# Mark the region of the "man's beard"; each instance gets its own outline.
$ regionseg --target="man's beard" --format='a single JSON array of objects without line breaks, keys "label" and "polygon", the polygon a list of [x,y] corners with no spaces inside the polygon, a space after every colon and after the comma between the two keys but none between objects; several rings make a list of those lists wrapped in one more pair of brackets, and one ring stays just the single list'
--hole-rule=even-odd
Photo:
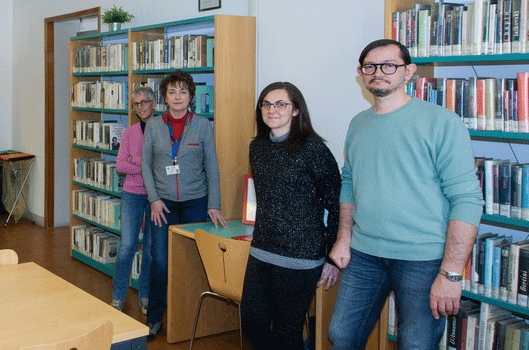
[{"label": "man's beard", "polygon": [[392,91],[393,90],[388,89],[370,88],[368,88],[368,92],[369,91],[374,95],[378,97],[384,97],[389,95]]}]

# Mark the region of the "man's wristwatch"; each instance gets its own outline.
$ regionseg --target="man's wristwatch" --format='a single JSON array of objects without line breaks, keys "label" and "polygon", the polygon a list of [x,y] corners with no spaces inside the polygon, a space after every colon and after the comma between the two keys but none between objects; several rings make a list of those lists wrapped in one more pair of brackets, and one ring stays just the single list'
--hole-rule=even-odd
[{"label": "man's wristwatch", "polygon": [[454,282],[458,282],[462,280],[463,278],[463,276],[454,272],[448,272],[440,268],[438,273],[446,277],[449,281]]}]

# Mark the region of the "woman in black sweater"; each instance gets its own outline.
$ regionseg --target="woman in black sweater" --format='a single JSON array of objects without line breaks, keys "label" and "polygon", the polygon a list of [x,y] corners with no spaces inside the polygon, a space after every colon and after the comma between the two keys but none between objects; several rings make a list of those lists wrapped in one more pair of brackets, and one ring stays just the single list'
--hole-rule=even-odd
[{"label": "woman in black sweater", "polygon": [[[302,94],[293,84],[286,82],[276,82],[266,87],[260,95],[256,110],[257,135],[250,145],[250,161],[257,199],[257,208],[254,233],[246,272],[241,306],[243,331],[255,349],[303,349],[303,324],[315,288],[327,281],[327,290],[336,282],[338,270],[327,257],[336,239],[339,211],[340,175],[337,164],[332,154],[312,127],[308,110]],[[324,219],[325,209],[328,213],[326,226]]]}]

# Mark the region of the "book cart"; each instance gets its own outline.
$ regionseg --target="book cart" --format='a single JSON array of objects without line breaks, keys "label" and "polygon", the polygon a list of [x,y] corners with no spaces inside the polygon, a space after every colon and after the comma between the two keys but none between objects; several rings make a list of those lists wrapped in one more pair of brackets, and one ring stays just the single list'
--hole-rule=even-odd
[{"label": "book cart", "polygon": [[[245,16],[215,15],[115,31],[74,37],[70,38],[70,83],[72,87],[70,109],[70,169],[72,204],[70,224],[71,230],[71,256],[111,276],[114,274],[115,264],[102,262],[95,254],[78,248],[73,231],[78,226],[96,227],[118,236],[120,232],[119,205],[120,189],[115,187],[110,190],[90,180],[82,181],[75,177],[79,159],[101,158],[106,161],[115,162],[118,150],[112,150],[112,145],[96,145],[93,140],[80,140],[80,126],[74,126],[79,121],[95,121],[105,123],[117,122],[126,126],[135,124],[138,120],[129,102],[131,93],[139,84],[152,86],[153,81],[158,83],[167,74],[177,68],[166,66],[134,66],[138,59],[135,42],[163,39],[169,40],[175,36],[207,35],[209,39],[214,39],[214,53],[209,51],[209,65],[197,67],[185,67],[180,68],[191,73],[197,86],[205,83],[213,88],[213,107],[206,113],[197,106],[196,112],[209,118],[214,128],[219,170],[223,214],[226,219],[239,219],[242,212],[243,185],[244,175],[249,172],[248,147],[254,133],[255,85],[255,17]],[[97,83],[111,82],[119,84],[117,107],[109,108],[103,105],[94,106],[93,95],[90,104],[80,105],[75,94],[80,90],[73,86],[81,82]],[[90,215],[80,215],[74,193],[80,190],[97,192],[96,196],[116,202],[115,211],[109,214],[112,219],[110,223]],[[118,66],[95,68],[85,61],[84,67],[78,68],[78,51],[82,48],[95,47],[94,53],[88,54],[90,62],[102,60],[97,55],[105,56],[110,50],[100,48],[108,45],[117,45]],[[164,113],[163,98],[158,103],[155,115]],[[137,279],[132,278],[131,286],[137,289]],[[104,96],[96,95],[95,100],[103,100]],[[114,176],[112,185],[116,184],[119,180]]]},{"label": "book cart", "polygon": [[[458,72],[469,66],[495,66],[491,70],[510,66],[515,78],[517,72],[529,70],[523,67],[516,70],[516,65],[529,64],[529,53],[510,53],[504,54],[419,57],[412,57],[412,62],[419,66],[418,73],[422,76],[431,77],[444,76],[458,76]],[[529,133],[523,133],[481,130],[468,130],[476,152],[490,152],[495,159],[494,148],[499,144],[506,145],[512,149],[512,143],[515,147],[525,147],[529,142]],[[529,221],[496,215],[482,214],[481,225],[485,225],[513,230],[514,241],[526,239],[529,229]],[[423,0],[385,0],[385,11],[384,15],[385,25],[385,38],[392,38],[392,25],[393,13],[411,9],[416,4],[427,4],[432,5],[435,1]],[[493,298],[463,290],[462,297],[476,302],[489,304],[510,311],[515,316],[529,320],[529,308]],[[388,333],[389,302],[387,302],[381,314],[380,341],[380,349],[397,349],[398,338]],[[527,152],[525,148],[518,148],[517,153]],[[473,141],[487,141],[477,144]],[[477,234],[482,233],[480,229]],[[470,3],[466,0],[465,4]]]}]

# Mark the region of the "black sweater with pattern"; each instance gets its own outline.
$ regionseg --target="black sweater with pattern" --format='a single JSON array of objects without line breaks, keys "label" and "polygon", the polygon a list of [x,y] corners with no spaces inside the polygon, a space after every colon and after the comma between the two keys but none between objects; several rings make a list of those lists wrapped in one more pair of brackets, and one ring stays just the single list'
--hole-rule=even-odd
[{"label": "black sweater with pattern", "polygon": [[[276,254],[293,258],[317,260],[329,253],[336,239],[338,224],[341,177],[336,160],[325,144],[315,137],[311,136],[293,153],[285,149],[284,142],[274,142],[268,138],[255,138],[250,145],[250,161],[256,194],[257,206],[255,225],[252,246]],[[324,209],[328,209],[327,228],[324,224]]]}]

